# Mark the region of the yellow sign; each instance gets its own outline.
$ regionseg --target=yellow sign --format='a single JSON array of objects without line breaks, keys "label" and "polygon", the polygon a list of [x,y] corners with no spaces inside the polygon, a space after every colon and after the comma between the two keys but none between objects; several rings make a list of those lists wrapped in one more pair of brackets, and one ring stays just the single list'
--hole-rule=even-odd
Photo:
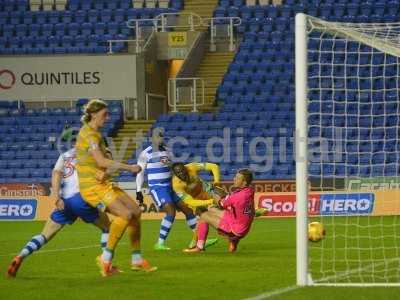
[{"label": "yellow sign", "polygon": [[180,46],[178,47],[186,46],[187,44],[187,33],[185,32],[170,32],[168,35],[168,45],[171,46]]}]

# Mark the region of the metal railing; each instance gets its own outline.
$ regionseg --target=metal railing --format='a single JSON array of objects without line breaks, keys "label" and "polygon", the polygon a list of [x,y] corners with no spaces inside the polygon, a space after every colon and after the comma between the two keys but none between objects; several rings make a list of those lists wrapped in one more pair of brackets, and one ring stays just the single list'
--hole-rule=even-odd
[{"label": "metal railing", "polygon": [[198,112],[198,107],[204,105],[205,93],[205,86],[203,78],[170,78],[168,86],[168,104],[171,108],[173,112],[177,112],[179,108],[192,108],[192,112]]},{"label": "metal railing", "polygon": [[[191,31],[193,31],[197,28],[203,26],[203,22],[201,16],[194,13],[163,13],[155,17],[156,31],[162,30],[160,31],[165,33],[167,28],[173,28],[182,29],[187,28]],[[184,21],[182,25],[182,20]]]},{"label": "metal railing", "polygon": [[[203,27],[210,27],[210,51],[216,51],[216,39],[224,35],[218,35],[218,28],[224,29],[229,39],[229,51],[235,51],[235,34],[234,27],[241,25],[241,18],[237,17],[226,17],[204,18],[194,13],[163,13],[152,19],[131,19],[126,22],[127,27],[135,29],[135,39],[108,40],[109,49],[108,53],[113,55],[113,45],[117,43],[135,43],[135,49],[136,53],[140,53],[145,50],[145,49],[155,32],[165,32],[169,29],[187,29],[193,32],[196,28]],[[151,33],[145,37],[143,34],[143,28],[151,28]],[[153,24],[150,27],[149,24]]]},{"label": "metal railing", "polygon": [[[131,39],[109,40],[107,41],[109,45],[109,49],[108,54],[113,54],[114,53],[112,48],[113,44],[120,43],[135,43],[135,53],[141,53],[145,49],[153,35],[156,28],[157,28],[157,24],[155,19],[131,19],[126,22],[127,28],[133,28],[135,32],[135,39]],[[144,36],[143,32],[143,28],[151,28],[151,32],[148,36]],[[147,25],[151,23],[151,26]]]},{"label": "metal railing", "polygon": [[240,26],[242,22],[241,23],[241,18],[237,17],[217,17],[213,18],[203,18],[203,22],[204,26],[210,27],[210,51],[216,51],[216,39],[218,35],[217,27],[226,28],[229,41],[229,51],[235,51],[236,47],[235,46],[235,34],[234,27]]}]

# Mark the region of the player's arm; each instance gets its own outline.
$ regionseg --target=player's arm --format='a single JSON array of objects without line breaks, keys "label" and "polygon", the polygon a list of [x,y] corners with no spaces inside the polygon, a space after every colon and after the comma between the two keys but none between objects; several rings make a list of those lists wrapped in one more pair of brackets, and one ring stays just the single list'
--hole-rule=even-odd
[{"label": "player's arm", "polygon": [[132,165],[126,164],[119,162],[106,158],[100,148],[100,140],[93,136],[89,138],[89,151],[100,168],[109,169],[113,170],[114,171],[121,170],[125,170],[129,171],[133,173],[137,173],[141,171],[141,170],[140,166],[136,165]]},{"label": "player's arm", "polygon": [[231,206],[232,206],[233,202],[234,202],[237,195],[233,194],[229,195],[225,196],[227,197],[221,198],[218,202],[218,204],[221,208],[226,209]]},{"label": "player's arm", "polygon": [[212,199],[202,200],[196,199],[191,196],[187,194],[182,198],[183,202],[189,206],[194,208],[208,206],[213,204],[214,202],[215,201],[211,198]]},{"label": "player's arm", "polygon": [[139,156],[138,160],[137,165],[140,166],[141,170],[136,176],[136,198],[140,204],[142,204],[144,200],[142,190],[144,182],[144,177],[145,171],[147,164],[147,158],[145,154],[145,153],[142,152]]},{"label": "player's arm", "polygon": [[194,168],[198,173],[200,170],[204,170],[212,173],[214,181],[212,182],[215,184],[219,184],[220,182],[220,170],[218,165],[213,163],[191,163],[187,165],[190,168]]},{"label": "player's arm", "polygon": [[[113,177],[117,177],[118,175],[118,171],[110,169],[106,169],[104,170],[97,170],[96,173],[96,179],[100,182],[102,182]],[[111,150],[107,148],[105,150],[105,157],[108,159],[113,159]]]},{"label": "player's arm", "polygon": [[194,208],[204,206],[212,205],[213,203],[213,199],[203,200],[193,198],[192,196],[187,193],[186,194],[184,183],[180,182],[175,178],[173,180],[173,189],[177,195],[183,202],[189,206]]},{"label": "player's arm", "polygon": [[211,172],[213,174],[214,184],[219,184],[220,182],[220,170],[219,165],[212,163],[204,163],[204,169],[207,171]]},{"label": "player's arm", "polygon": [[64,203],[60,197],[60,190],[62,177],[63,173],[64,163],[64,159],[62,155],[60,155],[52,171],[51,186],[51,197],[55,200],[55,204],[56,208],[60,210],[64,209]]},{"label": "player's arm", "polygon": [[144,182],[144,175],[147,164],[147,158],[144,153],[141,153],[139,156],[137,163],[138,166],[140,166],[141,170],[136,176],[136,188],[137,192],[141,192]]}]

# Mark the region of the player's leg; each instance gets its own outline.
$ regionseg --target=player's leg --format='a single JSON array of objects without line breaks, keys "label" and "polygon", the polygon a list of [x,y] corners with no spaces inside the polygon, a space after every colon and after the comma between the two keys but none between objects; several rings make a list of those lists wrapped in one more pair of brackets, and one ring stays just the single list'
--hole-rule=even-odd
[{"label": "player's leg", "polygon": [[109,235],[109,230],[111,222],[110,221],[106,213],[104,212],[99,212],[98,217],[93,223],[93,224],[101,230],[102,234],[101,233],[100,244],[103,251],[106,248]]},{"label": "player's leg", "polygon": [[135,200],[123,191],[119,189],[118,193],[122,201],[125,205],[127,209],[133,212],[133,216],[130,221],[127,228],[128,237],[130,241],[132,249],[131,264],[131,270],[140,270],[148,272],[154,271],[158,268],[150,265],[147,260],[142,257],[141,252],[141,211]]},{"label": "player's leg", "polygon": [[198,237],[197,241],[196,246],[195,248],[189,248],[184,250],[184,252],[197,252],[204,251],[205,247],[205,243],[207,240],[207,238],[209,230],[209,224],[216,228],[218,228],[219,221],[219,217],[216,215],[207,211],[206,211],[201,214],[201,216],[197,226],[198,228]]},{"label": "player's leg", "polygon": [[193,212],[193,210],[186,205],[183,201],[178,201],[180,200],[174,192],[174,199],[176,199],[176,203],[175,201],[176,206],[180,209],[185,216],[187,224],[192,231],[193,233],[192,239],[189,245],[189,249],[190,248],[194,247],[197,241],[197,232],[196,228],[197,224],[197,219]]},{"label": "player's leg", "polygon": [[23,248],[18,255],[14,257],[8,269],[7,273],[9,277],[15,277],[24,259],[40,249],[45,244],[49,241],[63,228],[64,224],[73,223],[76,218],[74,219],[68,214],[63,210],[55,210],[47,221],[41,233],[32,237]]},{"label": "player's leg", "polygon": [[210,208],[208,212],[201,215],[201,220],[209,220],[207,221],[213,220],[214,224],[211,225],[218,229],[219,234],[227,238],[229,242],[229,247],[228,245],[229,252],[235,252],[241,237],[235,235],[231,230],[231,224],[232,220],[228,216],[224,214],[224,211],[216,208]]},{"label": "player's leg", "polygon": [[101,230],[102,232],[100,239],[100,244],[103,251],[106,247],[109,233],[110,221],[106,213],[98,210],[98,209],[92,207],[83,200],[82,196],[78,193],[67,200],[67,205],[70,210],[77,216],[81,218],[84,222],[93,224]]},{"label": "player's leg", "polygon": [[165,244],[166,240],[167,239],[173,224],[175,220],[176,213],[176,209],[174,205],[171,203],[166,203],[162,206],[161,210],[166,213],[165,214],[165,215],[161,221],[159,233],[159,237],[157,242],[154,246],[154,249],[157,250],[166,251],[171,249]]},{"label": "player's leg", "polygon": [[[101,258],[104,265],[110,265],[113,257],[115,248],[122,237],[124,233],[127,228],[129,223],[133,216],[133,212],[128,210],[120,197],[117,197],[106,206],[106,211],[115,216],[115,217],[110,225],[109,235],[107,245],[102,254]],[[102,274],[107,277],[107,275]]]},{"label": "player's leg", "polygon": [[175,205],[173,199],[173,193],[171,187],[165,187],[159,186],[161,187],[153,187],[150,189],[150,193],[154,202],[160,211],[161,210],[166,213],[164,217],[161,221],[158,242],[155,244],[154,249],[163,251],[171,249],[164,244],[168,236],[173,224],[175,219],[176,211]]},{"label": "player's leg", "polygon": [[212,207],[208,209],[208,213],[212,214],[213,215],[214,215],[220,219],[221,219],[224,213],[224,211],[215,207]]},{"label": "player's leg", "polygon": [[210,210],[203,212],[200,216],[200,220],[206,223],[211,225],[215,228],[218,229],[221,217],[213,211],[210,208]]}]

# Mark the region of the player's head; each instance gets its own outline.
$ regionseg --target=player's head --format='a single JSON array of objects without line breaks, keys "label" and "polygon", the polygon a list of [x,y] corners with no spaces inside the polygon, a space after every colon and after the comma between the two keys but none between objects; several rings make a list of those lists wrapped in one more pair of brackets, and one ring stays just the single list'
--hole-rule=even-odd
[{"label": "player's head", "polygon": [[189,174],[184,164],[180,162],[176,163],[175,162],[172,166],[172,170],[173,174],[183,181],[186,182],[190,181],[189,180]]},{"label": "player's head", "polygon": [[153,147],[159,148],[158,147],[162,145],[163,145],[164,141],[164,128],[160,127],[156,127],[152,129],[152,141]]},{"label": "player's head", "polygon": [[76,142],[77,134],[78,136],[78,131],[75,129],[68,126],[62,132],[60,137],[62,142],[67,144],[67,148],[70,149],[74,147]]},{"label": "player's head", "polygon": [[104,126],[104,124],[108,119],[108,111],[107,104],[103,101],[99,99],[92,99],[85,105],[84,110],[84,114],[80,120],[84,123],[94,122],[96,126],[100,128]]},{"label": "player's head", "polygon": [[251,170],[247,169],[241,169],[239,170],[238,170],[234,178],[234,186],[237,187],[245,187],[250,185],[253,179],[253,175]]}]

